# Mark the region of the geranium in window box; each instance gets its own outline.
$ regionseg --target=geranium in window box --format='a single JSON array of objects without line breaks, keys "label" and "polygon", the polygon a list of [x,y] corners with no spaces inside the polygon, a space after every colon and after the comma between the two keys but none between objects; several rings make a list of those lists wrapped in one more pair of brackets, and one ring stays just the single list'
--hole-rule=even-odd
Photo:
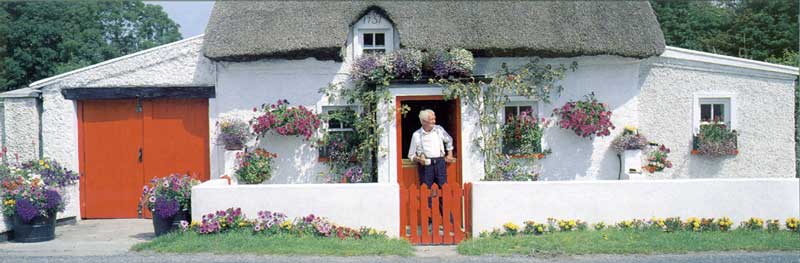
[{"label": "geranium in window box", "polygon": [[289,102],[283,99],[274,104],[268,105],[262,105],[263,114],[250,121],[254,132],[262,137],[271,132],[287,136],[299,136],[308,141],[321,124],[320,118],[305,106],[289,107]]},{"label": "geranium in window box", "polygon": [[723,156],[737,155],[739,153],[738,146],[738,133],[734,130],[729,129],[724,122],[716,121],[706,122],[701,123],[698,133],[693,138],[693,142],[692,155]]},{"label": "geranium in window box", "polygon": [[606,136],[610,135],[610,131],[615,128],[611,121],[612,112],[608,108],[607,104],[599,102],[595,97],[593,92],[583,100],[575,101],[570,101],[561,107],[554,110],[554,114],[559,117],[558,125],[564,129],[569,129],[574,131],[576,135],[586,138],[590,138],[594,136]]},{"label": "geranium in window box", "polygon": [[506,121],[502,128],[503,134],[503,153],[514,157],[521,156],[544,157],[541,144],[544,128],[549,124],[549,120],[537,118],[531,111],[523,111],[518,115],[509,117]]}]

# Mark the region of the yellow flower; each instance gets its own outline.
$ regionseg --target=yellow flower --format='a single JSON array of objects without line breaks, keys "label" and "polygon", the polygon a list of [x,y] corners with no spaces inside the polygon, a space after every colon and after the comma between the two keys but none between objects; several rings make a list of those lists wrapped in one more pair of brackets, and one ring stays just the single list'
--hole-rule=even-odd
[{"label": "yellow flower", "polygon": [[190,225],[191,227],[198,226],[201,224],[197,221],[193,220]]},{"label": "yellow flower", "polygon": [[625,130],[632,132],[636,132],[636,129],[638,129],[634,126],[630,126],[626,125],[625,128]]},{"label": "yellow flower", "polygon": [[285,229],[290,230],[292,229],[292,222],[288,220],[283,222],[282,222],[280,226],[280,227]]},{"label": "yellow flower", "polygon": [[239,222],[238,226],[241,227],[245,226],[248,224],[246,222],[242,221],[243,222]]},{"label": "yellow flower", "polygon": [[7,206],[14,206],[16,202],[16,201],[12,199],[13,200],[8,200],[4,201],[4,205]]},{"label": "yellow flower", "polygon": [[369,235],[373,235],[377,234],[376,230],[374,229],[369,229]]},{"label": "yellow flower", "polygon": [[537,229],[538,232],[543,232],[543,228],[540,226],[538,226]]},{"label": "yellow flower", "polygon": [[39,165],[44,165],[44,161],[43,160],[39,160]]},{"label": "yellow flower", "polygon": [[44,164],[45,169],[49,169],[49,167],[50,169],[49,164]]},{"label": "yellow flower", "polygon": [[512,231],[515,231],[519,229],[519,226],[511,222],[507,222],[509,223],[506,223],[502,226],[505,228]]}]

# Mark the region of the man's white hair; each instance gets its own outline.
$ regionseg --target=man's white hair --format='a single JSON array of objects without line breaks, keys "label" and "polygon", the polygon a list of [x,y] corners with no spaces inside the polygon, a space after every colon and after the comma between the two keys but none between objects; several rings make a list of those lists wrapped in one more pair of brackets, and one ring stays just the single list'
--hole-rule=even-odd
[{"label": "man's white hair", "polygon": [[419,116],[420,122],[422,123],[429,118],[430,115],[435,115],[435,113],[433,110],[429,109],[425,109],[420,111]]}]

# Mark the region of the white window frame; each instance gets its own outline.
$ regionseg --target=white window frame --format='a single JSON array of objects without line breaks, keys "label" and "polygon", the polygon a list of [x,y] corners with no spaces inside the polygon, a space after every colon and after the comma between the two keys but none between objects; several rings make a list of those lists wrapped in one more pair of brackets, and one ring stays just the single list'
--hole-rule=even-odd
[{"label": "white window frame", "polygon": [[510,102],[506,103],[501,113],[502,123],[505,123],[506,119],[506,115],[505,108],[510,107],[531,106],[531,108],[536,110],[536,117],[541,119],[543,108],[543,103],[540,101],[531,100],[524,98],[520,98],[510,97]]},{"label": "white window frame", "polygon": [[723,114],[725,122],[731,130],[737,130],[737,110],[736,95],[735,93],[719,92],[703,92],[693,94],[693,121],[692,130],[693,134],[697,134],[701,121],[701,104],[722,104],[726,106]]},{"label": "white window frame", "polygon": [[[331,111],[340,109],[344,109],[349,108],[356,112],[357,115],[360,111],[360,108],[355,105],[325,105],[323,106],[322,107],[322,112],[326,114]],[[329,125],[329,121],[325,121],[324,123],[324,127],[326,132],[350,132],[354,131],[354,127],[348,128],[330,128]]]},{"label": "white window frame", "polygon": [[[373,11],[360,18],[359,21],[354,24],[352,30],[353,59],[357,58],[364,54],[364,50],[384,50],[384,53],[390,53],[395,49],[394,32],[394,28],[387,18]],[[374,34],[377,33],[384,33],[384,43],[383,47],[363,47],[363,38],[364,34]]]}]

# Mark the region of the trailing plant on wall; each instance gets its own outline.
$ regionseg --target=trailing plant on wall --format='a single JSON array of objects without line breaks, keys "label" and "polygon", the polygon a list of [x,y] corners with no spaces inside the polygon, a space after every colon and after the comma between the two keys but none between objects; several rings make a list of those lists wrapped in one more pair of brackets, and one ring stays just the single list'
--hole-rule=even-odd
[{"label": "trailing plant on wall", "polygon": [[249,152],[242,152],[237,154],[237,159],[238,167],[235,174],[239,182],[246,184],[259,184],[271,178],[273,170],[273,162],[278,155],[258,148]]},{"label": "trailing plant on wall", "polygon": [[610,131],[615,128],[611,121],[612,112],[608,108],[606,104],[600,102],[595,98],[594,93],[589,93],[584,100],[574,101],[570,101],[561,107],[554,110],[554,112],[559,118],[558,124],[561,128],[573,130],[576,135],[586,138],[590,138],[594,136],[606,136],[610,135]]},{"label": "trailing plant on wall", "polygon": [[297,136],[302,136],[305,140],[309,140],[314,133],[319,127],[321,123],[319,117],[310,110],[301,105],[296,107],[289,107],[289,101],[285,100],[278,100],[276,104],[266,105],[262,105],[263,114],[250,121],[254,132],[262,137],[270,132],[274,132],[280,135]]},{"label": "trailing plant on wall", "polygon": [[218,134],[217,139],[217,143],[224,146],[226,150],[239,150],[245,147],[247,140],[250,139],[251,134],[250,129],[250,125],[246,122],[240,119],[234,118],[224,118],[217,122]]},{"label": "trailing plant on wall", "polygon": [[649,151],[647,155],[647,164],[643,167],[647,172],[653,173],[658,171],[662,171],[667,168],[672,168],[672,163],[668,159],[668,155],[670,152],[669,148],[662,144],[656,148]]},{"label": "trailing plant on wall", "polygon": [[[502,111],[509,100],[510,95],[523,96],[535,100],[548,102],[551,95],[560,93],[564,88],[556,82],[564,79],[567,69],[564,65],[554,67],[548,64],[542,64],[538,58],[534,58],[530,62],[512,70],[503,62],[500,70],[491,76],[491,81],[487,82],[473,78],[466,82],[454,79],[440,79],[430,81],[444,87],[443,93],[446,99],[460,98],[462,102],[478,114],[479,118],[477,125],[479,131],[473,142],[478,146],[484,157],[484,171],[486,175],[485,180],[504,180],[502,173],[496,172],[498,166],[504,159],[502,152],[501,140],[503,133],[501,119],[496,114]],[[570,67],[573,71],[577,69],[577,62],[573,62]]]}]

